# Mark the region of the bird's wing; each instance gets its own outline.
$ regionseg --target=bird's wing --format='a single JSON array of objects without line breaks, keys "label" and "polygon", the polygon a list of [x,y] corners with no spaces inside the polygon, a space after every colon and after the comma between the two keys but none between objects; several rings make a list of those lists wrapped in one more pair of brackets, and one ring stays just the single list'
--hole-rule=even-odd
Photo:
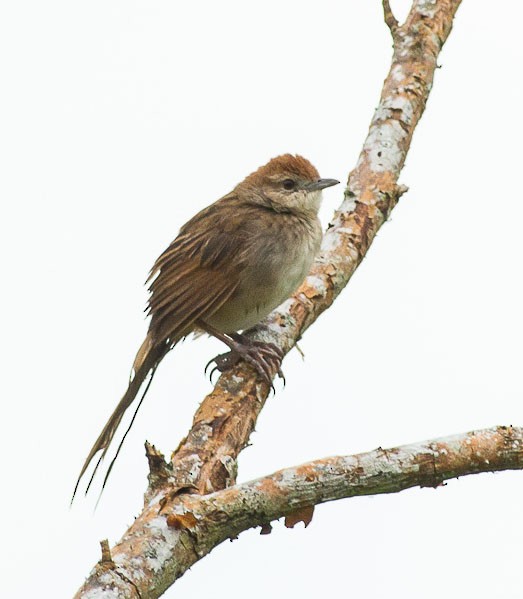
[{"label": "bird's wing", "polygon": [[150,296],[147,309],[151,316],[149,333],[154,344],[167,341],[173,344],[193,330],[198,319],[204,320],[215,314],[235,292],[240,284],[241,275],[251,243],[235,212],[236,197],[227,196],[198,214],[182,228],[179,235],[158,258],[150,274]]}]

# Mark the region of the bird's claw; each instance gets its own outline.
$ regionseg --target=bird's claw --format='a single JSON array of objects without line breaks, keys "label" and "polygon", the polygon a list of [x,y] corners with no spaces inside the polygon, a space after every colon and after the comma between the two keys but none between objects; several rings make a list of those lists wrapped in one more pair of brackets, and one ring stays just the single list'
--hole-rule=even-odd
[{"label": "bird's claw", "polygon": [[212,377],[215,371],[224,372],[232,368],[242,360],[253,366],[262,379],[269,384],[272,390],[274,391],[272,379],[276,374],[282,379],[285,386],[285,378],[281,368],[281,363],[284,355],[281,349],[273,344],[250,340],[247,344],[243,341],[234,341],[232,346],[231,351],[219,355],[209,361],[205,368],[205,374],[212,363],[216,364],[210,373],[210,378],[212,383]]}]

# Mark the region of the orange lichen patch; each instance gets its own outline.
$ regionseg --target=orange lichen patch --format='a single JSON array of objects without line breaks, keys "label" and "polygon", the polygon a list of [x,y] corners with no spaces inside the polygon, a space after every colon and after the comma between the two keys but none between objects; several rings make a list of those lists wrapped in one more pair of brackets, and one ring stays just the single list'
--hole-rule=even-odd
[{"label": "orange lichen patch", "polygon": [[385,171],[380,174],[376,183],[378,190],[385,193],[392,194],[396,187],[396,178],[391,171]]},{"label": "orange lichen patch", "polygon": [[311,300],[315,298],[321,297],[325,294],[322,291],[315,286],[313,286],[305,284],[299,289],[299,293],[302,293],[306,297]]},{"label": "orange lichen patch", "polygon": [[317,468],[315,465],[307,464],[295,467],[296,476],[303,479],[308,482],[313,482],[311,481],[317,480],[318,476]]},{"label": "orange lichen patch", "polygon": [[468,457],[480,457],[481,453],[485,451],[485,443],[486,439],[480,435],[475,435],[468,438],[467,447],[473,455]]},{"label": "orange lichen patch", "polygon": [[358,203],[364,204],[368,206],[372,205],[375,195],[375,185],[364,188],[360,195],[358,199]]},{"label": "orange lichen patch", "polygon": [[307,317],[310,312],[310,309],[307,309],[303,302],[298,300],[299,301],[294,301],[290,308],[290,312],[297,325],[298,329],[301,329],[303,323]]},{"label": "orange lichen patch", "polygon": [[274,479],[275,478],[265,478],[258,482],[257,486],[261,492],[272,496],[281,494],[283,493],[280,487]]},{"label": "orange lichen patch", "polygon": [[362,202],[357,202],[354,210],[348,217],[348,221],[352,230],[353,245],[358,248],[359,260],[365,255],[371,242],[375,232],[378,226],[371,217],[371,208],[369,205]]},{"label": "orange lichen patch", "polygon": [[197,519],[192,512],[187,512],[183,514],[169,514],[166,519],[166,522],[169,527],[178,530],[189,529],[194,527],[198,523]]}]

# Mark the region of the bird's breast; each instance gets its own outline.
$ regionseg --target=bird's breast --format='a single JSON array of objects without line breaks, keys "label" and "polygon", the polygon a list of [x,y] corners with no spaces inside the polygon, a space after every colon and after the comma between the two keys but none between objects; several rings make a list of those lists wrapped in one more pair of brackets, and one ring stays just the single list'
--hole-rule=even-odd
[{"label": "bird's breast", "polygon": [[282,227],[278,221],[267,231],[258,234],[251,246],[251,251],[247,255],[237,291],[220,310],[207,320],[213,326],[224,332],[231,332],[248,329],[256,324],[291,295],[303,281],[309,271],[320,244],[322,234],[319,220],[287,223],[282,219]]}]

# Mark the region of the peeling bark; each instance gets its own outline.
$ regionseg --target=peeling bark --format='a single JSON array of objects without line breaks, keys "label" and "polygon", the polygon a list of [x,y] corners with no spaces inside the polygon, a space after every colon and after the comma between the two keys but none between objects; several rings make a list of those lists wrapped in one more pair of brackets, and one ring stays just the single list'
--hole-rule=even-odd
[{"label": "peeling bark", "polygon": [[[213,516],[205,519],[207,529],[196,515],[199,524],[191,526],[191,518],[184,517],[186,506],[226,497],[232,498],[244,485],[227,489],[236,482],[236,457],[246,445],[269,392],[269,386],[259,380],[249,365],[239,364],[235,369],[221,376],[213,392],[205,398],[195,415],[192,428],[174,453],[168,465],[153,447],[146,448],[151,470],[144,509],[111,553],[115,568],[109,568],[107,563],[97,565],[77,594],[76,598],[95,597],[132,597],[157,598],[197,560],[223,539],[214,530],[233,536],[237,526],[230,521],[230,511],[215,511]],[[357,164],[349,176],[342,204],[336,212],[325,234],[321,250],[308,277],[296,294],[276,310],[256,329],[256,338],[276,344],[286,353],[294,346],[304,332],[334,300],[346,285],[368,250],[378,230],[388,217],[406,188],[397,184],[415,128],[423,113],[432,85],[438,55],[451,30],[453,18],[461,0],[415,0],[405,23],[399,25],[393,15],[388,2],[384,1],[384,16],[393,36],[394,48],[392,63]],[[430,484],[438,480],[432,456],[425,464],[420,456],[433,454],[427,451],[418,456],[417,471]],[[378,461],[367,468],[385,467],[393,455],[390,451],[366,454]],[[263,479],[267,495],[282,488],[274,476]],[[275,512],[262,511],[260,523],[266,533],[270,519],[279,517]],[[318,487],[318,503],[336,498],[320,494],[328,492]],[[370,493],[392,492],[375,487]],[[244,519],[245,529],[256,524]],[[397,477],[407,479],[411,475],[406,471]],[[215,529],[207,522],[215,518]],[[329,460],[355,460],[356,457]],[[214,494],[203,498],[197,494]],[[322,459],[314,464],[329,463]],[[438,464],[445,458],[439,455]]]}]

